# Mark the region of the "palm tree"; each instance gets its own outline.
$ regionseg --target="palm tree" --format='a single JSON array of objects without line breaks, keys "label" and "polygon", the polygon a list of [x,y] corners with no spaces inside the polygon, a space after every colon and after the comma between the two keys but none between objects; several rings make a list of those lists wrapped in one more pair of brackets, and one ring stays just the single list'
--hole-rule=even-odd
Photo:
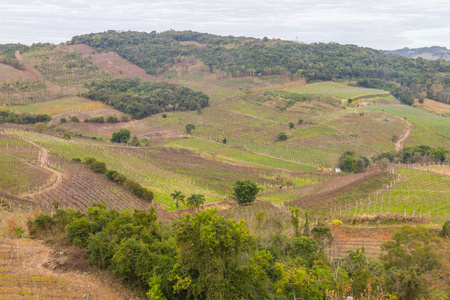
[{"label": "palm tree", "polygon": [[184,204],[185,202],[185,195],[183,195],[181,191],[174,190],[174,191],[171,195],[171,196],[174,200],[176,205],[177,210],[177,214],[178,216],[179,203]]},{"label": "palm tree", "polygon": [[204,195],[200,194],[192,194],[186,199],[187,205],[187,206],[197,209],[202,205],[204,204],[205,200],[205,199]]}]

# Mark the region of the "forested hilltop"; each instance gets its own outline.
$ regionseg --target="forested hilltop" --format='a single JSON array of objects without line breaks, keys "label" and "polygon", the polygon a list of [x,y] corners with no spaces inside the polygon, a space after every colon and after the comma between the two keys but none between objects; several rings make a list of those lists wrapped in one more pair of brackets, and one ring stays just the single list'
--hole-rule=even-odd
[{"label": "forested hilltop", "polygon": [[450,62],[443,60],[434,60],[414,59],[388,54],[383,51],[351,45],[342,45],[334,43],[322,43],[304,44],[288,41],[214,35],[189,31],[169,31],[158,33],[154,31],[150,33],[129,31],[121,32],[111,30],[103,33],[94,33],[73,37],[70,44],[85,43],[99,51],[116,51],[123,57],[146,70],[150,74],[159,75],[165,72],[180,57],[194,57],[200,60],[213,72],[222,71],[233,77],[280,74],[305,77],[308,81],[350,79],[380,79],[384,87],[391,85],[387,82],[394,82],[409,91],[402,93],[401,101],[412,105],[412,97],[424,96],[447,104],[450,100]]}]

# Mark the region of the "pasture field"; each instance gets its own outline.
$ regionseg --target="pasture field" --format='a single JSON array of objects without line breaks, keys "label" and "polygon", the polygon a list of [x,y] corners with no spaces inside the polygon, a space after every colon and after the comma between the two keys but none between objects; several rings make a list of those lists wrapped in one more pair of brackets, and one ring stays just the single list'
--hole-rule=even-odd
[{"label": "pasture field", "polygon": [[395,115],[402,118],[405,118],[416,126],[422,127],[429,130],[445,136],[450,138],[450,118],[442,116],[429,112],[418,109],[411,106],[403,105],[397,105],[395,106],[374,106],[365,108],[365,110],[374,111],[383,111],[390,114]]},{"label": "pasture field", "polygon": [[51,115],[55,115],[64,113],[68,113],[109,108],[108,106],[100,102],[90,100],[85,98],[77,97],[71,97],[57,100],[38,103],[22,106],[10,106],[9,109],[14,112],[19,113],[46,114]]},{"label": "pasture field", "polygon": [[390,213],[403,216],[405,212],[408,217],[414,216],[430,220],[436,222],[442,222],[450,218],[450,176],[439,174],[422,170],[406,169],[400,169],[395,172],[400,175],[400,181],[397,181],[393,188],[378,195],[372,195],[372,197],[367,197],[361,198],[347,208],[354,214],[383,214]]},{"label": "pasture field", "polygon": [[404,143],[404,147],[419,145],[428,145],[433,148],[438,147],[444,147],[450,150],[450,138],[446,137],[435,132],[430,130],[425,129],[421,127],[414,127],[409,137]]},{"label": "pasture field", "polygon": [[389,92],[383,90],[366,88],[358,87],[353,87],[342,83],[332,82],[322,82],[320,83],[310,84],[305,86],[293,89],[288,90],[288,91],[300,94],[312,94],[329,95],[344,99],[347,99],[359,96],[380,94],[384,94]]}]

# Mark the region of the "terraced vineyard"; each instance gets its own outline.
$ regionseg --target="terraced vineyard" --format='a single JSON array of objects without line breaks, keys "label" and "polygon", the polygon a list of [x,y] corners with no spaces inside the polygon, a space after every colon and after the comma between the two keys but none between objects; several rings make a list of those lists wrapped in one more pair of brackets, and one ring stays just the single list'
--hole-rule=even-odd
[{"label": "terraced vineyard", "polygon": [[442,222],[450,217],[450,178],[449,176],[421,170],[407,169],[400,169],[396,171],[400,178],[392,188],[385,192],[360,199],[348,207],[351,211],[350,215],[361,214],[396,214],[402,216],[422,218],[437,222]]},{"label": "terraced vineyard", "polygon": [[72,207],[84,211],[95,202],[104,204],[110,209],[114,208],[119,210],[130,209],[148,209],[152,203],[139,198],[130,192],[125,188],[90,170],[87,166],[74,162],[69,162],[58,158],[50,157],[50,165],[57,166],[59,169],[64,170],[65,175],[61,183],[58,187],[47,192],[40,193],[32,197],[32,200],[38,203],[44,208],[53,208],[55,201],[58,202],[60,208]]},{"label": "terraced vineyard", "polygon": [[31,192],[50,181],[51,173],[39,167],[37,161],[39,154],[39,149],[31,144],[9,135],[0,133],[0,190],[3,190],[11,194],[17,195]]}]

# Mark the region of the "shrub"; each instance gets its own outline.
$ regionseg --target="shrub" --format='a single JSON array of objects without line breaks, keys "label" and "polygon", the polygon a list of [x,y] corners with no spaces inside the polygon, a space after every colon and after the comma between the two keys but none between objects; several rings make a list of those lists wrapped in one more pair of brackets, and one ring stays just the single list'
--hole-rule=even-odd
[{"label": "shrub", "polygon": [[299,119],[298,124],[301,125],[303,124],[303,119]]},{"label": "shrub", "polygon": [[39,131],[37,132],[42,132],[47,128],[45,124],[41,122],[39,122],[34,125],[35,130]]},{"label": "shrub", "polygon": [[92,157],[86,157],[85,159],[85,163],[90,166],[92,163],[96,162],[96,159]]},{"label": "shrub", "polygon": [[284,132],[280,132],[277,136],[277,141],[283,141],[287,140],[288,137],[287,136]]},{"label": "shrub", "polygon": [[294,123],[292,122],[289,123],[289,128],[292,129],[295,127]]},{"label": "shrub", "polygon": [[84,122],[89,123],[105,123],[105,120],[103,116],[99,116],[99,117],[86,118],[85,117]]},{"label": "shrub", "polygon": [[107,116],[109,117],[105,120],[109,123],[118,123],[119,121],[119,119],[115,116]]},{"label": "shrub", "polygon": [[106,174],[107,178],[111,180],[115,179],[113,178],[115,177],[119,174],[118,172],[113,170],[109,170]]},{"label": "shrub", "polygon": [[127,177],[125,175],[117,173],[113,178],[113,182],[114,181],[120,184],[124,184],[127,180]]},{"label": "shrub", "polygon": [[162,118],[167,118],[167,114],[162,114]]},{"label": "shrub", "polygon": [[332,222],[335,227],[336,225],[336,227],[341,225],[344,223],[340,220],[333,220]]},{"label": "shrub", "polygon": [[71,117],[70,118],[71,121],[76,123],[80,122],[78,118],[79,117],[73,116]]},{"label": "shrub", "polygon": [[96,161],[91,164],[90,165],[91,169],[97,173],[106,174],[107,172],[106,164],[104,162]]},{"label": "shrub", "polygon": [[60,123],[66,123],[67,121],[68,120],[64,117],[63,116],[60,120]]}]

